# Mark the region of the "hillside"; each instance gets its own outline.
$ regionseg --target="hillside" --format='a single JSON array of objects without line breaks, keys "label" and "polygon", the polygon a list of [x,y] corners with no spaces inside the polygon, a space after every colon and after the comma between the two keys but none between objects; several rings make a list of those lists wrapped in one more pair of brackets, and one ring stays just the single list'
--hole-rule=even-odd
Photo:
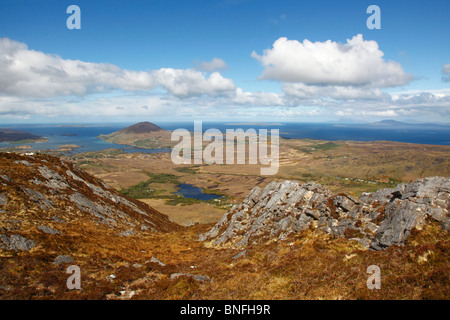
[{"label": "hillside", "polygon": [[163,131],[163,129],[156,125],[152,123],[148,122],[140,122],[120,130],[116,132],[119,134],[125,133],[123,134],[138,134],[154,132],[159,131]]},{"label": "hillside", "polygon": [[[367,194],[355,199],[345,194],[334,194],[321,185],[314,183],[300,184],[294,181],[272,182],[249,193],[243,202],[230,209],[218,224],[196,224],[183,228],[149,206],[120,194],[100,180],[64,160],[49,155],[0,153],[0,299],[217,299],[446,299],[450,299],[448,221],[449,179],[440,177],[428,178]],[[382,277],[380,290],[371,290],[366,287],[368,265],[380,266]],[[81,271],[81,290],[69,290],[65,284],[69,276],[66,272],[68,265],[78,266]],[[361,235],[372,242],[362,241]]]},{"label": "hillside", "polygon": [[102,135],[98,136],[105,141],[119,144],[123,144],[137,147],[154,149],[161,148],[169,148],[176,144],[171,141],[171,133],[150,122],[140,122],[107,135]]},{"label": "hillside", "polygon": [[122,195],[98,179],[75,167],[71,163],[49,155],[33,154],[0,153],[0,176],[2,184],[2,218],[3,222],[10,219],[24,219],[20,223],[22,227],[30,227],[44,221],[52,224],[56,221],[68,222],[86,219],[92,222],[104,224],[116,230],[137,228],[156,231],[170,231],[178,227],[169,218],[150,207],[140,202]]}]

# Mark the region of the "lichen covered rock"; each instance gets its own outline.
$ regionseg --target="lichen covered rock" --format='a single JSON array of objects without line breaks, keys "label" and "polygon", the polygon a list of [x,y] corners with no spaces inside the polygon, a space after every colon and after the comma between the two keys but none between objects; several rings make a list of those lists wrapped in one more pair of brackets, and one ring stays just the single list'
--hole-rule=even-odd
[{"label": "lichen covered rock", "polygon": [[412,228],[420,229],[426,222],[427,217],[441,222],[444,229],[449,228],[449,202],[450,178],[430,177],[407,184],[401,184],[391,189],[383,189],[373,193],[365,193],[357,200],[345,194],[334,194],[323,186],[315,183],[300,184],[294,181],[271,182],[263,189],[255,187],[241,203],[232,207],[213,228],[199,237],[199,241],[207,241],[216,246],[226,246],[241,247],[260,240],[283,239],[289,235],[311,227],[317,228],[334,236],[357,240],[364,246],[379,250],[395,244],[399,245],[404,243]]}]

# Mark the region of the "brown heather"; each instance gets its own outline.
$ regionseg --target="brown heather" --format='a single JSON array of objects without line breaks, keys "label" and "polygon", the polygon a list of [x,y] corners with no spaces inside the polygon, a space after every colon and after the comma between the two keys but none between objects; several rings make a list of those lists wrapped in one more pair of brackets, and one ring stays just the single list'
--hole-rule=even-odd
[{"label": "brown heather", "polygon": [[[290,235],[288,239],[248,245],[246,255],[233,259],[242,249],[208,247],[198,240],[198,235],[211,229],[214,224],[197,224],[187,227],[177,226],[157,211],[131,198],[125,198],[149,214],[150,218],[123,206],[118,206],[126,214],[112,226],[79,209],[70,201],[50,192],[51,188],[31,183],[35,178],[45,181],[36,171],[36,167],[45,165],[59,174],[72,189],[57,191],[65,195],[77,191],[94,201],[102,200],[109,205],[113,204],[95,194],[83,182],[71,180],[67,173],[68,168],[85,181],[100,187],[100,180],[55,157],[45,156],[24,156],[13,154],[0,154],[0,175],[7,175],[12,181],[0,180],[1,194],[7,194],[7,205],[0,206],[0,231],[4,235],[18,234],[37,243],[31,250],[12,250],[0,249],[0,299],[128,299],[130,291],[135,293],[131,299],[370,299],[450,299],[449,260],[450,244],[447,231],[443,231],[439,223],[430,220],[420,231],[413,229],[404,246],[393,246],[381,251],[368,250],[356,241],[335,237],[313,228]],[[58,255],[69,255],[81,270],[81,290],[69,290],[66,286],[68,263],[56,265],[52,262]],[[53,201],[53,209],[46,211],[22,193],[20,186],[31,188],[44,194]],[[366,272],[368,265],[378,265],[381,270],[381,290],[369,290],[365,284],[369,276]],[[208,276],[211,281],[199,281],[187,275],[171,279],[173,273],[185,273]],[[142,230],[137,227],[150,219],[162,227],[158,230]],[[36,229],[41,224],[58,230],[61,234],[49,234]],[[123,236],[118,235],[131,227],[135,234]],[[153,256],[166,265],[150,262]],[[58,216],[64,223],[57,223],[52,216]],[[118,197],[114,190],[101,187]],[[31,166],[18,161],[26,160]],[[20,220],[14,224],[10,220]]]}]

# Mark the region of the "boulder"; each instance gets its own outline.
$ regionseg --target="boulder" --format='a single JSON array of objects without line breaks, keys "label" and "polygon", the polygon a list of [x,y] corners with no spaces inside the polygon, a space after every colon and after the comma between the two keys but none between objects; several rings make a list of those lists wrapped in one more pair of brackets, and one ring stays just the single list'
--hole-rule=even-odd
[{"label": "boulder", "polygon": [[59,255],[54,259],[53,264],[60,265],[58,264],[65,263],[73,263],[74,261],[70,256],[66,255]]},{"label": "boulder", "polygon": [[42,226],[38,226],[37,229],[47,234],[59,235],[60,233],[60,231],[56,230],[44,225],[40,225]]}]

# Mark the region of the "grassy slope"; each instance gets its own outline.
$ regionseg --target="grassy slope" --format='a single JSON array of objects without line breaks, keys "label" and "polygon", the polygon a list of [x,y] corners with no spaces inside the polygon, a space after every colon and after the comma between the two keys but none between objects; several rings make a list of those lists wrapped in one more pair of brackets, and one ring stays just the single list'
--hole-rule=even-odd
[{"label": "grassy slope", "polygon": [[[129,237],[116,237],[105,228],[81,221],[83,229],[69,225],[62,228],[64,236],[40,235],[43,246],[37,247],[29,253],[2,253],[0,268],[0,298],[5,299],[116,299],[121,297],[120,290],[135,291],[134,299],[450,299],[449,262],[449,242],[447,233],[443,233],[438,225],[430,224],[420,232],[415,232],[404,247],[392,247],[385,251],[377,252],[365,250],[355,243],[344,239],[335,239],[316,230],[309,230],[283,241],[251,246],[246,255],[238,259],[232,259],[240,250],[208,248],[197,241],[198,234],[207,230],[212,225],[196,225],[180,231],[163,234],[144,233]],[[71,291],[65,287],[67,276],[64,264],[57,266],[51,263],[56,256],[63,253],[71,255],[82,272],[82,289]],[[378,265],[381,269],[381,290],[367,290],[366,282],[369,276],[366,272],[368,265]],[[185,277],[171,279],[170,275],[176,271],[210,276],[212,282],[201,282]],[[145,263],[153,256],[165,263],[165,267],[152,263]],[[114,280],[109,279],[110,274],[117,276]],[[133,266],[136,262],[142,266]]]},{"label": "grassy slope", "polygon": [[[392,247],[383,252],[366,251],[356,243],[342,239],[334,239],[315,230],[309,230],[283,241],[251,246],[246,255],[236,260],[231,258],[240,250],[208,248],[197,241],[199,233],[207,231],[213,224],[196,225],[183,230],[164,234],[141,233],[131,237],[119,237],[108,228],[80,220],[60,227],[61,235],[47,235],[30,230],[32,237],[42,244],[29,252],[0,252],[0,298],[5,299],[19,298],[50,299],[72,298],[77,299],[108,299],[119,298],[123,289],[136,291],[135,299],[446,299],[450,299],[448,234],[435,224],[428,225],[420,232],[414,232],[404,247]],[[274,177],[261,177],[250,166],[188,166],[183,170],[176,170],[167,155],[160,154],[146,155],[111,154],[79,155],[75,161],[95,175],[104,178],[109,183],[114,182],[119,190],[125,183],[130,187],[140,182],[130,180],[130,175],[146,181],[150,178],[145,172],[177,175],[177,181],[190,182],[202,187],[223,192],[237,201],[256,185],[264,185],[271,179],[293,178],[302,181],[318,180],[331,189],[356,193],[391,185],[388,180],[404,181],[426,175],[449,175],[449,148],[444,146],[426,146],[391,143],[336,142],[326,145],[322,142],[297,140],[282,143],[282,164],[278,175]],[[52,260],[59,254],[69,254],[82,269],[82,290],[70,291],[65,287],[67,265],[53,265]],[[382,290],[369,290],[366,286],[368,265],[378,265],[381,269]],[[173,272],[186,272],[210,276],[213,282],[199,282],[189,278],[169,279]],[[164,262],[166,267],[146,262],[153,256]],[[113,281],[107,277],[111,274],[117,275]],[[190,206],[182,206],[179,210],[189,210]],[[307,153],[297,148],[307,148]],[[133,267],[136,262],[142,266]],[[377,179],[374,184],[368,182]]]}]

